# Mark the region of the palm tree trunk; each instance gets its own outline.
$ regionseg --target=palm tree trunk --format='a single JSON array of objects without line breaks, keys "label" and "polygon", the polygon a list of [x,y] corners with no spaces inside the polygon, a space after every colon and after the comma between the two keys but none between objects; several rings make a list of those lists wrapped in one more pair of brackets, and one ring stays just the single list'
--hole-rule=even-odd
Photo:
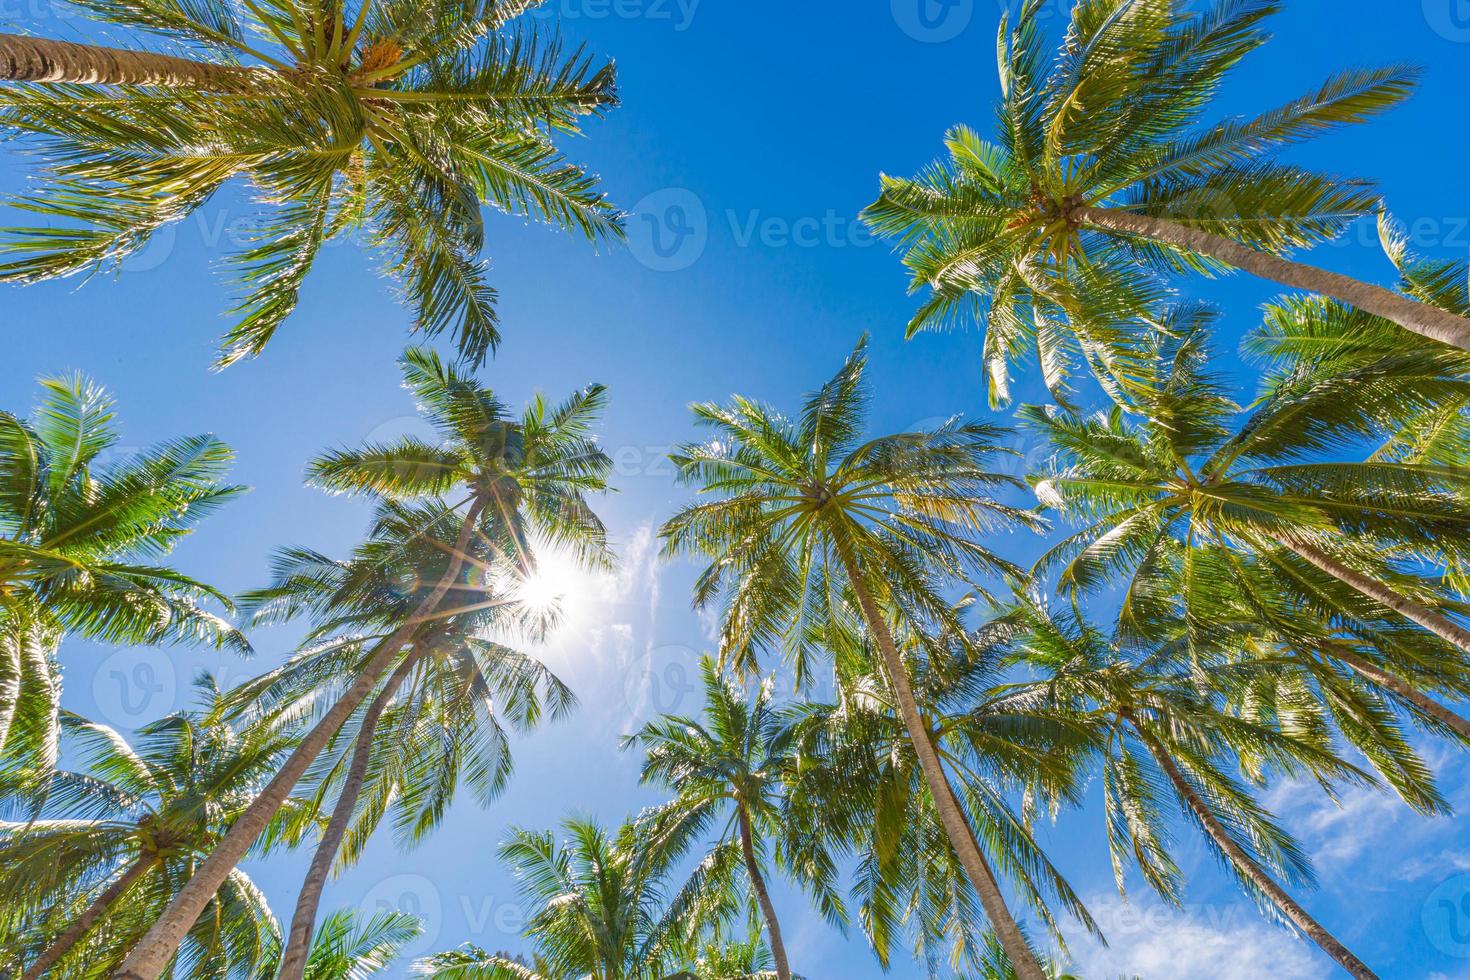
[{"label": "palm tree trunk", "polygon": [[875,601],[863,583],[857,566],[848,549],[839,543],[839,553],[869,629],[880,651],[897,699],[901,716],[948,838],[966,871],[999,942],[1010,960],[1019,980],[1048,980],[1045,973],[1006,903],[997,881],[978,845],[977,838],[945,772],[940,758],[923,722],[902,657]]},{"label": "palm tree trunk", "polygon": [[217,92],[236,89],[257,76],[256,69],[209,64],[167,55],[0,33],[0,81],[63,83],[90,85],[135,85]]},{"label": "palm tree trunk", "polygon": [[20,980],[38,980],[87,933],[96,922],[133,884],[154,866],[154,859],[145,855],[140,857],[120,876],[112,881],[104,890],[47,948],[23,973]]},{"label": "palm tree trunk", "polygon": [[775,962],[778,980],[792,980],[789,963],[779,922],[764,879],[754,853],[749,815],[743,805],[738,807],[739,832],[743,858],[767,926],[768,936]]},{"label": "palm tree trunk", "polygon": [[1470,654],[1470,631],[1459,626],[1446,617],[1403,595],[1384,584],[1341,563],[1316,547],[1284,535],[1275,535],[1273,539],[1303,560],[1398,614],[1421,626],[1464,651]]},{"label": "palm tree trunk", "polygon": [[1332,298],[1395,323],[1412,332],[1463,350],[1470,350],[1470,320],[1372,284],[1244,246],[1229,239],[1160,218],[1107,208],[1081,207],[1073,217],[1087,225],[1119,233],[1145,238],[1211,257],[1265,279]]},{"label": "palm tree trunk", "polygon": [[231,872],[266,828],[305,772],[342,725],[374,690],[378,681],[426,617],[433,615],[461,572],[478,520],[487,502],[477,497],[470,505],[456,541],[454,557],[447,572],[430,595],[423,600],[406,623],[378,645],[371,659],[350,687],[300,743],[278,773],[238,819],[115,973],[114,980],[155,980],[162,974],[188,931]]},{"label": "palm tree trunk", "polygon": [[371,755],[373,737],[381,715],[422,655],[415,649],[388,679],[364,715],[355,743],[348,771],[327,828],[314,854],[295,907],[287,945],[280,962],[276,980],[302,980],[309,956],[316,919],[326,881],[334,864],[361,793]]},{"label": "palm tree trunk", "polygon": [[23,675],[23,664],[20,644],[27,641],[21,635],[24,631],[16,630],[12,637],[0,637],[0,751],[4,750],[19,704]]},{"label": "palm tree trunk", "polygon": [[1440,704],[1401,678],[1391,674],[1374,664],[1338,646],[1334,646],[1329,656],[1341,662],[1367,680],[1388,690],[1448,727],[1470,745],[1470,720]]},{"label": "palm tree trunk", "polygon": [[1212,810],[1203,800],[1175,763],[1172,757],[1157,740],[1130,718],[1133,728],[1167,776],[1176,791],[1211,839],[1237,870],[1249,878],[1258,889],[1267,896],[1282,914],[1357,980],[1378,980],[1377,975],[1313,918],[1231,838]]}]

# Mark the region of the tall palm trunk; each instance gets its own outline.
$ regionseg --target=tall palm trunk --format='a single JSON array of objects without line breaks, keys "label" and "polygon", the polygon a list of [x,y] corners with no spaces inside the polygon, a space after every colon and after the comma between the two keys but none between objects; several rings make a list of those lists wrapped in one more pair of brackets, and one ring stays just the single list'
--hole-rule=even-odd
[{"label": "tall palm trunk", "polygon": [[139,857],[124,873],[109,884],[97,897],[46,949],[23,973],[20,980],[38,980],[73,947],[77,944],[97,921],[136,881],[155,866],[155,858],[145,855]]},{"label": "tall palm trunk", "polygon": [[129,85],[186,88],[198,91],[226,91],[238,88],[257,76],[256,69],[209,64],[167,55],[0,33],[0,81],[63,83],[90,85]]},{"label": "tall palm trunk", "polygon": [[4,749],[18,708],[23,675],[23,664],[21,646],[24,641],[18,629],[10,636],[0,635],[0,750]]},{"label": "tall palm trunk", "polygon": [[1459,626],[1446,617],[1411,599],[1373,578],[1355,571],[1314,546],[1285,535],[1277,535],[1272,538],[1303,560],[1398,614],[1421,626],[1464,651],[1470,654],[1470,631]]},{"label": "tall palm trunk", "polygon": [[1470,721],[1429,697],[1411,684],[1347,650],[1334,646],[1330,655],[1367,680],[1392,692],[1452,730],[1470,745]]},{"label": "tall palm trunk", "polygon": [[282,956],[276,980],[302,980],[307,963],[322,893],[361,794],[371,756],[373,737],[382,714],[414,667],[423,657],[416,648],[388,679],[365,713],[357,735],[347,774],[326,830],[314,854],[295,907],[286,948]]},{"label": "tall palm trunk", "polygon": [[792,980],[789,963],[779,922],[764,879],[754,852],[750,817],[742,804],[737,809],[742,854],[751,883],[766,923],[768,936],[779,980]]},{"label": "tall palm trunk", "polygon": [[435,614],[465,565],[467,554],[486,501],[477,496],[470,504],[459,532],[449,569],[433,591],[419,605],[407,622],[377,646],[373,656],[345,693],[297,747],[282,768],[226,833],[207,860],[197,869],[142,940],[135,946],[114,977],[118,980],[157,980],[194,922],[270,822],[302,776],[338,730],[372,692],[380,678],[425,619]]},{"label": "tall palm trunk", "polygon": [[1244,246],[1229,239],[1160,218],[1107,208],[1083,207],[1074,212],[1075,220],[1101,229],[1144,238],[1211,257],[1265,279],[1332,298],[1395,323],[1412,332],[1464,350],[1470,350],[1470,320],[1372,284]]},{"label": "tall palm trunk", "polygon": [[901,716],[949,840],[962,863],[994,931],[1020,980],[1048,980],[1045,973],[1006,903],[997,881],[978,845],[977,838],[945,772],[940,758],[923,722],[902,657],[876,603],[863,583],[856,562],[845,545],[839,544],[839,552],[850,583],[857,597],[870,632],[878,646],[897,699]]},{"label": "tall palm trunk", "polygon": [[1130,718],[1130,723],[1157,763],[1164,771],[1176,791],[1211,839],[1237,870],[1248,878],[1276,907],[1282,914],[1357,980],[1378,980],[1377,975],[1313,918],[1231,838],[1215,814],[1199,795],[1163,746],[1134,720]]}]

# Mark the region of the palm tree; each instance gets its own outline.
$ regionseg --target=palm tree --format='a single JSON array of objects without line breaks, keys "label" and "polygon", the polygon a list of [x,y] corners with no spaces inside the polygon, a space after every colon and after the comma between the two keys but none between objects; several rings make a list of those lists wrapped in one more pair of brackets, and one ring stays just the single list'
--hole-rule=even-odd
[{"label": "palm tree", "polygon": [[1308,913],[1272,875],[1303,886],[1312,884],[1311,864],[1296,842],[1228,771],[1239,760],[1257,772],[1274,771],[1290,776],[1309,776],[1327,784],[1342,780],[1367,783],[1371,778],[1334,756],[1328,737],[1297,737],[1223,712],[1214,692],[1202,688],[1195,676],[1177,671],[1175,653],[1164,647],[1132,660],[1113,649],[1097,631],[1077,620],[1050,615],[1040,607],[1024,601],[1018,612],[1027,626],[1017,659],[1041,673],[1040,679],[1016,686],[1013,693],[1022,699],[1055,702],[1093,718],[1103,750],[1103,790],[1115,875],[1122,890],[1125,861],[1136,863],[1149,885],[1170,902],[1180,902],[1179,870],[1168,851],[1170,839],[1161,811],[1164,787],[1251,896],[1305,934],[1353,976],[1365,980],[1376,975]]},{"label": "palm tree", "polygon": [[[567,715],[576,697],[538,661],[487,636],[528,632],[526,620],[543,618],[514,592],[513,570],[503,569],[483,591],[484,599],[424,627],[355,720],[342,728],[347,751],[338,755],[320,782],[316,797],[324,808],[335,788],[338,797],[301,889],[277,980],[301,980],[309,968],[310,943],[323,890],[333,866],[355,860],[380,821],[393,808],[401,837],[418,841],[439,822],[464,770],[482,805],[498,797],[514,766],[504,721],[523,733],[535,727],[546,707],[553,719]],[[234,691],[235,701],[255,711],[263,704],[333,704],[344,681],[362,671],[367,644],[388,634],[409,617],[451,561],[453,527],[435,523],[436,514],[389,503],[383,507],[369,542],[345,563],[302,549],[285,552],[276,562],[276,583],[244,598],[244,608],[256,610],[255,623],[279,622],[309,610],[317,621],[302,650],[284,666]],[[494,550],[515,551],[503,539]]]},{"label": "palm tree", "polygon": [[588,820],[570,819],[564,822],[565,841],[559,843],[554,833],[516,829],[500,850],[501,857],[517,871],[524,897],[535,907],[526,932],[537,941],[534,970],[518,959],[469,946],[434,956],[417,964],[414,974],[439,980],[568,980],[585,977],[595,980],[679,980],[682,958],[671,946],[667,923],[660,914],[664,885],[661,863],[650,859],[638,829],[629,823],[612,833]]},{"label": "palm tree", "polygon": [[[1439,584],[1395,568],[1393,540],[1355,541],[1361,512],[1387,532],[1393,523],[1421,520],[1434,509],[1460,508],[1432,484],[1453,468],[1419,467],[1379,458],[1364,466],[1366,493],[1351,477],[1358,464],[1344,465],[1341,487],[1314,478],[1338,465],[1299,461],[1292,444],[1307,454],[1323,431],[1310,429],[1324,412],[1341,417],[1363,404],[1351,398],[1333,399],[1329,390],[1306,397],[1300,413],[1290,400],[1268,404],[1232,438],[1273,440],[1272,427],[1291,428],[1295,411],[1311,424],[1269,451],[1286,448],[1287,456],[1229,463],[1239,448],[1224,437],[1196,442],[1197,458],[1179,450],[1192,437],[1188,425],[1165,413],[1158,422],[1132,428],[1117,420],[1049,419],[1067,446],[1057,480],[1037,484],[1043,495],[1082,515],[1088,526],[1040,564],[1043,569],[1062,564],[1061,585],[1074,592],[1094,591],[1119,578],[1126,582],[1119,623],[1122,636],[1147,635],[1158,622],[1177,621],[1197,670],[1210,669],[1227,647],[1255,664],[1248,682],[1226,691],[1243,715],[1261,720],[1333,725],[1411,805],[1425,814],[1446,809],[1428,768],[1395,720],[1403,712],[1419,727],[1470,744],[1470,721],[1437,698],[1470,699],[1463,647],[1401,615],[1359,587],[1361,578],[1325,575],[1278,544],[1288,534],[1315,533],[1325,546],[1368,569],[1396,595],[1440,596],[1450,609],[1465,611]],[[1380,494],[1382,475],[1405,474],[1417,498]],[[1408,562],[1411,573],[1433,565],[1428,548]],[[1456,554],[1454,536],[1435,544],[1442,554]],[[1189,496],[1191,480],[1201,489]]]},{"label": "palm tree", "polygon": [[[978,975],[979,980],[1017,980],[1017,974],[1000,946],[993,936],[987,936],[983,953],[983,960]],[[1080,980],[1072,974],[1064,971],[1057,965],[1050,963],[1043,963],[1049,980]]]},{"label": "palm tree", "polygon": [[1107,384],[1129,380],[1127,338],[1118,334],[1118,318],[1150,317],[1150,307],[1132,300],[1156,294],[1145,271],[1213,273],[1235,267],[1295,289],[1326,295],[1443,343],[1470,350],[1470,319],[1430,303],[1282,257],[1289,250],[1322,242],[1381,205],[1364,183],[1316,173],[1278,161],[1279,150],[1343,125],[1358,123],[1401,102],[1411,92],[1415,73],[1404,67],[1343,71],[1312,93],[1253,118],[1197,125],[1220,86],[1242,59],[1269,38],[1262,22],[1280,7],[1278,0],[1216,0],[1201,9],[1173,0],[1078,0],[1065,39],[1049,64],[1043,50],[1045,0],[1025,0],[1014,23],[1002,20],[999,57],[1002,88],[995,144],[962,126],[948,135],[948,156],[911,180],[883,176],[881,198],[864,213],[873,229],[904,244],[914,290],[929,288],[930,296],[910,324],[910,331],[961,324],[984,310],[991,377],[1003,383],[1007,362],[1034,348],[1049,386],[1059,390],[1073,344]]},{"label": "palm tree", "polygon": [[[360,229],[415,308],[418,327],[430,334],[451,330],[462,355],[478,364],[499,341],[494,289],[487,283],[481,205],[541,219],[599,242],[622,237],[621,216],[605,202],[595,178],[560,156],[551,137],[579,132],[579,118],[616,104],[614,67],[510,22],[541,1],[363,0],[359,3],[279,0],[239,7],[219,0],[74,0],[86,14],[134,33],[129,51],[0,33],[0,129],[34,138],[46,161],[44,182],[18,204],[45,224],[5,230],[0,281],[34,282],[112,266],[147,243],[157,230],[192,214],[228,183],[248,182],[271,207],[254,236],[230,261],[232,284],[241,295],[231,312],[236,322],[223,341],[219,364],[258,354],[296,306],[298,293],[325,240]],[[188,56],[154,53],[159,46]]]},{"label": "palm tree", "polygon": [[[1456,470],[1470,465],[1470,354],[1434,341],[1406,337],[1391,323],[1334,301],[1293,295],[1271,305],[1262,326],[1245,340],[1245,349],[1272,367],[1263,384],[1265,398],[1296,401],[1305,411],[1329,418],[1367,439],[1367,458],[1375,462]],[[1442,649],[1389,623],[1374,624],[1371,644],[1327,633],[1294,641],[1284,649],[1304,665],[1306,677],[1323,692],[1322,701],[1359,719],[1382,719],[1383,711],[1359,703],[1322,670],[1328,662],[1341,663],[1416,716],[1470,744],[1470,721],[1424,694],[1432,689],[1469,699],[1461,653],[1455,646]],[[1381,237],[1401,276],[1404,290],[1422,301],[1470,317],[1470,286],[1465,265],[1417,258],[1408,253],[1404,233],[1385,217],[1380,220]],[[1448,554],[1446,583],[1463,595],[1469,582],[1470,565]],[[1411,804],[1428,809],[1396,767],[1379,767]],[[1397,742],[1393,756],[1407,761],[1416,757],[1403,739],[1385,739],[1375,732],[1377,743]],[[1257,589],[1249,600],[1254,619],[1270,601]],[[1377,764],[1387,755],[1360,745]],[[1338,727],[1351,738],[1362,726],[1350,724]],[[1419,675],[1406,683],[1405,674]]]},{"label": "palm tree", "polygon": [[[1470,745],[1470,721],[1436,699],[1470,700],[1470,683],[1462,650],[1411,623],[1365,609],[1358,593],[1333,580],[1311,582],[1308,589],[1283,577],[1279,568],[1220,547],[1197,543],[1177,546],[1156,582],[1138,590],[1172,597],[1149,614],[1169,613],[1146,630],[1148,642],[1177,645],[1193,672],[1226,700],[1238,716],[1313,738],[1334,728],[1344,741],[1358,750],[1411,807],[1427,815],[1448,812],[1448,803],[1435,787],[1433,773],[1399,722],[1403,715],[1420,729]],[[1124,634],[1137,632],[1130,623]],[[1135,608],[1153,605],[1143,600]]]},{"label": "palm tree", "polygon": [[712,563],[695,584],[695,603],[704,608],[724,596],[720,651],[737,669],[749,672],[761,651],[786,642],[793,652],[798,686],[809,676],[808,624],[833,619],[843,590],[850,589],[880,653],[899,711],[945,831],[998,935],[1026,980],[1040,980],[1042,972],[1011,913],[924,724],[904,660],[895,642],[889,613],[911,622],[931,621],[949,635],[965,634],[942,590],[951,583],[986,574],[1017,575],[1018,569],[979,543],[986,531],[1038,526],[1034,517],[990,495],[1014,487],[1017,481],[986,468],[1000,453],[997,428],[954,419],[933,430],[862,439],[869,394],[862,377],[866,361],[863,341],[832,380],[806,399],[798,420],[787,419],[772,408],[737,397],[729,408],[707,403],[693,407],[697,421],[716,432],[713,441],[681,447],[672,456],[681,478],[715,499],[687,507],[662,528],[666,556],[686,552],[709,557]]},{"label": "palm tree", "polygon": [[1310,593],[1285,579],[1277,568],[1219,548],[1196,545],[1173,556],[1173,597],[1170,630],[1157,623],[1150,631],[1152,640],[1176,645],[1192,670],[1242,718],[1319,739],[1334,728],[1343,741],[1359,751],[1409,806],[1424,814],[1445,814],[1450,809],[1421,753],[1401,724],[1402,717],[1429,733],[1470,745],[1470,721],[1435,698],[1470,699],[1470,684],[1461,650],[1411,623],[1361,610],[1356,593],[1334,582],[1313,582]]},{"label": "palm tree", "polygon": [[[856,893],[861,896],[860,916],[876,955],[886,969],[892,964],[892,944],[908,929],[916,957],[936,976],[944,962],[984,972],[994,939],[966,881],[966,873],[945,833],[875,647],[852,613],[822,626],[822,642],[836,662],[836,704],[809,704],[797,726],[798,765],[792,777],[787,810],[788,835],[797,842],[816,836],[856,861]],[[1093,932],[1097,931],[1089,913],[1033,836],[1035,815],[1080,803],[1086,765],[1093,757],[1092,734],[1083,722],[1053,705],[1026,704],[994,693],[1003,680],[1001,657],[1017,627],[1000,618],[963,637],[944,642],[910,630],[899,635],[928,738],[955,779],[969,823],[1037,916],[1061,939],[1048,903],[1053,899]]]},{"label": "palm tree", "polygon": [[[762,683],[751,698],[721,676],[717,662],[705,657],[700,664],[705,698],[702,719],[666,715],[625,739],[624,746],[642,745],[646,753],[641,782],[659,785],[675,793],[674,799],[641,816],[659,853],[676,860],[720,830],[691,883],[695,891],[708,887],[728,887],[735,863],[742,864],[764,924],[779,980],[790,980],[792,975],[782,931],[766,882],[771,844],[782,840],[785,825],[784,788],[796,761],[791,712],[775,707],[771,683]],[[820,869],[810,884],[829,920],[843,921],[845,914],[830,882],[830,862],[813,862],[800,869]]]},{"label": "palm tree", "polygon": [[742,942],[722,945],[712,944],[707,947],[692,971],[682,975],[683,980],[772,980],[777,974],[770,968],[774,957],[757,934]]},{"label": "palm tree", "polygon": [[[1270,305],[1262,325],[1245,339],[1244,349],[1270,368],[1264,387],[1265,395],[1304,398],[1314,393],[1323,400],[1346,405],[1335,409],[1340,420],[1344,412],[1356,410],[1355,425],[1377,442],[1370,457],[1391,462],[1463,467],[1470,459],[1470,353],[1437,342],[1404,335],[1389,322],[1340,303],[1315,297],[1287,296]],[[1423,301],[1462,316],[1470,316],[1470,268],[1458,262],[1421,259],[1410,254],[1402,231],[1385,216],[1380,219],[1381,239],[1400,272],[1403,289]]]},{"label": "palm tree", "polygon": [[107,461],[118,440],[113,401],[106,391],[82,375],[40,378],[41,397],[29,418],[0,410],[0,774],[23,783],[46,779],[57,757],[60,674],[55,652],[67,634],[117,644],[200,642],[248,653],[244,635],[202,605],[211,600],[229,608],[225,596],[160,563],[173,546],[213,510],[242,490],[223,481],[233,453],[212,436],[185,437],[153,446],[127,458]]},{"label": "palm tree", "polygon": [[522,573],[533,568],[532,536],[552,547],[565,547],[586,563],[609,563],[605,530],[591,508],[586,495],[605,489],[612,462],[597,446],[589,430],[602,408],[605,391],[599,386],[589,387],[554,407],[539,398],[517,418],[509,414],[492,392],[446,365],[432,351],[412,347],[403,357],[405,382],[444,441],[437,446],[412,437],[392,443],[326,453],[311,465],[311,482],[329,491],[362,494],[388,501],[423,500],[438,517],[423,532],[431,535],[440,522],[453,529],[450,559],[436,583],[389,635],[370,644],[364,665],[267,786],[226,835],[131,954],[119,976],[133,980],[152,980],[161,973],[186,929],[264,829],[282,802],[346,721],[377,689],[382,679],[430,625],[489,601],[494,545],[508,538]]},{"label": "palm tree", "polygon": [[1130,422],[1121,410],[1086,418],[1049,408],[1025,407],[1020,415],[1056,449],[1051,467],[1033,480],[1039,500],[1085,525],[1037,562],[1038,572],[1060,567],[1059,587],[1074,592],[1092,591],[1123,577],[1126,587],[1120,620],[1125,628],[1157,618],[1156,608],[1179,597],[1173,588],[1210,588],[1209,582],[1191,580],[1193,558],[1205,547],[1217,547],[1230,575],[1245,574],[1237,559],[1257,562],[1304,598],[1350,620],[1370,622],[1384,618],[1408,620],[1468,653],[1470,633],[1449,615],[1456,606],[1442,585],[1420,571],[1464,559],[1470,524],[1470,484],[1463,469],[1377,460],[1345,462],[1328,457],[1330,450],[1353,442],[1358,408],[1313,397],[1268,399],[1233,427],[1237,409],[1207,372],[1202,330],[1159,341],[1157,379],[1137,396],[1144,418]]},{"label": "palm tree", "polygon": [[[142,728],[132,742],[111,728],[67,714],[64,727],[70,744],[88,763],[85,771],[54,771],[45,790],[42,815],[0,827],[0,926],[12,941],[7,944],[8,967],[23,978],[103,975],[116,967],[130,946],[168,902],[193,865],[211,850],[295,742],[290,714],[281,711],[241,729],[223,719],[223,697],[207,674],[199,679],[200,709],[173,714]],[[198,978],[248,975],[270,959],[276,927],[263,896],[243,871],[234,870],[201,915],[189,925],[177,966]],[[259,849],[299,838],[316,812],[302,801],[291,801],[277,816]]]},{"label": "palm tree", "polygon": [[[423,932],[422,922],[416,917],[396,911],[381,911],[365,921],[358,911],[345,909],[331,913],[316,931],[305,971],[306,980],[361,980],[382,973],[392,965],[403,949]],[[271,980],[275,977],[278,954],[256,980]]]},{"label": "palm tree", "polygon": [[[1253,561],[1246,554],[1175,535],[1161,544],[1130,592],[1131,608],[1146,607],[1150,596],[1162,598],[1192,632],[1232,633],[1230,640],[1262,668],[1268,658],[1277,662],[1273,670],[1256,669],[1246,695],[1253,711],[1268,711],[1272,700],[1285,697],[1286,715],[1301,711],[1301,695],[1318,702],[1346,739],[1360,749],[1411,805],[1427,813],[1443,809],[1443,800],[1426,788],[1427,769],[1405,737],[1394,728],[1394,707],[1402,708],[1422,727],[1470,742],[1470,721],[1430,696],[1431,691],[1460,700],[1470,698],[1461,648],[1365,602],[1356,587],[1324,577],[1302,583],[1272,562]],[[1461,471],[1470,455],[1470,354],[1430,340],[1408,336],[1389,322],[1335,302],[1311,297],[1286,297],[1269,307],[1264,325],[1247,339],[1247,348],[1267,365],[1261,402],[1273,408],[1274,425],[1301,426],[1301,453],[1343,445],[1389,474],[1395,467],[1433,479]],[[1415,260],[1404,251],[1401,239],[1385,221],[1385,240],[1403,274],[1406,289],[1437,305],[1470,313],[1464,270],[1456,264]],[[1449,565],[1445,586],[1464,594],[1464,566],[1451,535],[1440,545],[1436,563]],[[1387,506],[1390,513],[1413,518],[1414,509]]]}]

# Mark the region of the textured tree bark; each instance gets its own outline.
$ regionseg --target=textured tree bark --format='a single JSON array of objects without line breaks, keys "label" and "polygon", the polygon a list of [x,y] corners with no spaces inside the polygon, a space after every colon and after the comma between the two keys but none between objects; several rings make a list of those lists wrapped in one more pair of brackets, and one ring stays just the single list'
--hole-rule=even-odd
[{"label": "textured tree bark", "polygon": [[141,856],[120,876],[110,883],[98,897],[52,943],[22,974],[21,980],[37,980],[41,977],[82,938],[115,901],[123,895],[133,884],[153,867],[153,859]]},{"label": "textured tree bark", "polygon": [[309,955],[322,893],[351,820],[362,789],[371,755],[373,737],[381,715],[422,656],[418,650],[409,655],[389,678],[364,715],[354,746],[347,775],[325,832],[314,854],[295,907],[287,944],[278,969],[277,980],[302,980]]},{"label": "textured tree bark", "polygon": [[1214,258],[1268,280],[1332,298],[1388,320],[1412,332],[1464,350],[1470,350],[1470,320],[1372,284],[1244,246],[1229,239],[1163,219],[1117,210],[1085,207],[1077,210],[1073,217],[1088,225],[1119,233],[1150,239]]},{"label": "textured tree bark", "polygon": [[740,840],[743,858],[767,926],[768,935],[777,972],[778,980],[791,980],[791,972],[779,922],[764,879],[755,856],[752,840],[752,832],[749,816],[743,806],[737,804]]},{"label": "textured tree bark", "polygon": [[259,75],[255,69],[233,66],[214,65],[162,54],[132,51],[47,39],[0,33],[0,81],[65,83],[85,85],[128,85],[185,88],[202,91],[227,91],[239,88]]},{"label": "textured tree bark", "polygon": [[1345,971],[1359,980],[1378,980],[1377,975],[1314,919],[1242,849],[1229,836],[1220,822],[1184,776],[1162,745],[1135,723],[1134,728],[1189,809],[1201,823],[1210,837],[1236,868],[1248,877],[1266,895],[1285,917],[1342,966]]},{"label": "textured tree bark", "polygon": [[1470,654],[1470,632],[1443,616],[1370,577],[1353,570],[1312,545],[1282,535],[1274,538],[1277,542],[1308,563],[1396,613],[1419,625]]},{"label": "textured tree bark", "polygon": [[351,687],[308,734],[273,779],[231,827],[228,832],[114,974],[115,980],[158,980],[186,934],[233,869],[239,864],[308,768],[336,732],[371,693],[404,644],[409,641],[424,619],[435,612],[461,572],[479,517],[488,501],[477,498],[469,507],[455,545],[455,559],[441,581],[416,609],[406,624],[383,641]]},{"label": "textured tree bark", "polygon": [[1349,651],[1334,647],[1330,656],[1371,682],[1389,690],[1453,730],[1463,739],[1470,743],[1470,721],[1437,702],[1407,682]]},{"label": "textured tree bark", "polygon": [[978,845],[976,836],[943,769],[938,753],[925,728],[902,657],[876,603],[862,582],[858,568],[848,549],[839,544],[839,553],[869,629],[878,646],[897,699],[901,715],[947,835],[962,863],[996,935],[1020,980],[1048,980],[1045,973],[1006,903],[997,881]]}]

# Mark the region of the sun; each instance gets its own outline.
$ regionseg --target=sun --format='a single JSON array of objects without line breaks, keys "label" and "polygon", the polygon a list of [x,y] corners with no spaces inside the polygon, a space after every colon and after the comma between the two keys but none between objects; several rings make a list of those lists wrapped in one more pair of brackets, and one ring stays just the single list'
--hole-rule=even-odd
[{"label": "sun", "polygon": [[565,580],[542,569],[539,570],[523,582],[518,589],[518,597],[520,602],[537,612],[548,612],[556,610],[562,603],[567,593]]},{"label": "sun", "polygon": [[535,550],[537,570],[516,586],[516,599],[534,612],[540,614],[556,614],[563,619],[574,618],[587,604],[596,586],[592,575],[579,566],[574,557],[562,550],[552,547],[543,547]]}]

